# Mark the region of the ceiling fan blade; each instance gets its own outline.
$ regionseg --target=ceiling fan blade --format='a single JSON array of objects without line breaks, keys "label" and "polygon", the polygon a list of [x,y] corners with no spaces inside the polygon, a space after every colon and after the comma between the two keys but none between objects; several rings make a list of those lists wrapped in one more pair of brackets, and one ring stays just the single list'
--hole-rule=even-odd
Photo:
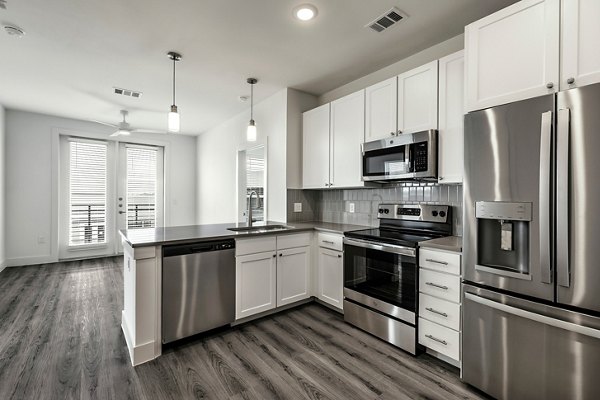
[{"label": "ceiling fan blade", "polygon": [[139,129],[135,129],[130,132],[135,133],[149,133],[164,134],[167,132],[163,130]]},{"label": "ceiling fan blade", "polygon": [[113,125],[115,124],[106,123],[101,121],[93,120],[89,120],[92,122],[108,126],[115,128],[118,128],[118,125]]}]

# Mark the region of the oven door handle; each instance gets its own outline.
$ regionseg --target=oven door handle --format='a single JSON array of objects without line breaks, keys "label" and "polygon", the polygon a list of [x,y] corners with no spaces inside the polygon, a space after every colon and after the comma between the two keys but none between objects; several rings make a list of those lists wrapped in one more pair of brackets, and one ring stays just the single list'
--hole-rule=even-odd
[{"label": "oven door handle", "polygon": [[393,245],[387,244],[380,244],[369,241],[357,239],[352,238],[352,239],[344,237],[343,243],[346,245],[369,249],[398,254],[407,256],[412,257],[416,257],[416,250],[413,248],[402,246]]}]

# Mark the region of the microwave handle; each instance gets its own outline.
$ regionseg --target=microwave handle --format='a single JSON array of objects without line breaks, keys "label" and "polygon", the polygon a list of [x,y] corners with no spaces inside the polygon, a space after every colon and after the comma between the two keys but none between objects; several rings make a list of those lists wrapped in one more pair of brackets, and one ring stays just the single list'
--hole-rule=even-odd
[{"label": "microwave handle", "polygon": [[414,172],[414,152],[413,147],[415,147],[411,144],[407,144],[406,146],[408,149],[408,154],[409,168],[409,172]]}]

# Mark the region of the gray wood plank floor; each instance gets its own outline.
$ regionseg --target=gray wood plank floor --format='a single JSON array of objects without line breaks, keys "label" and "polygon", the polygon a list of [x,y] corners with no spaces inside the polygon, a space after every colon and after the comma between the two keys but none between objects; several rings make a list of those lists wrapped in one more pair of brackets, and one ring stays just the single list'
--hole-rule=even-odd
[{"label": "gray wood plank floor", "polygon": [[460,382],[457,370],[426,355],[415,358],[345,323],[339,315],[319,305],[310,304],[237,327],[194,338],[169,349],[158,359],[135,368],[131,367],[120,325],[122,302],[122,262],[120,258],[101,259],[5,269],[0,275],[0,399],[445,399],[480,399],[483,395]]}]

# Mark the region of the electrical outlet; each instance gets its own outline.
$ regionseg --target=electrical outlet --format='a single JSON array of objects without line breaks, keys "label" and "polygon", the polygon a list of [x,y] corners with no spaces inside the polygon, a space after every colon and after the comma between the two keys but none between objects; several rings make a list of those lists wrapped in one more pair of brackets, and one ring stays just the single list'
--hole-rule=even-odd
[{"label": "electrical outlet", "polygon": [[354,213],[355,211],[355,203],[349,203],[349,211],[350,213]]},{"label": "electrical outlet", "polygon": [[296,213],[302,212],[302,203],[294,203],[294,212],[298,212]]},{"label": "electrical outlet", "polygon": [[45,236],[41,235],[39,235],[37,240],[38,242],[38,244],[44,244],[46,243],[46,239]]}]

